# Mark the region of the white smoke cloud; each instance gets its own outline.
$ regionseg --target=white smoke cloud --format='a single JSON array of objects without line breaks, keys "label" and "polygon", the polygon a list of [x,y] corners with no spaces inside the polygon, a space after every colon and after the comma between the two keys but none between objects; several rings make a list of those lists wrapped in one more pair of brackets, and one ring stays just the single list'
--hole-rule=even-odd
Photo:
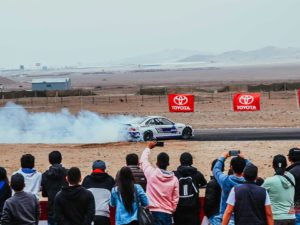
[{"label": "white smoke cloud", "polygon": [[89,111],[82,111],[76,116],[70,113],[67,109],[63,109],[58,113],[51,113],[47,112],[37,113],[28,113],[22,106],[12,103],[7,103],[5,107],[0,110],[0,143],[101,143],[110,142],[125,141],[124,137],[121,133],[122,129],[122,124],[127,123],[134,118],[130,116],[117,116],[105,117]]}]

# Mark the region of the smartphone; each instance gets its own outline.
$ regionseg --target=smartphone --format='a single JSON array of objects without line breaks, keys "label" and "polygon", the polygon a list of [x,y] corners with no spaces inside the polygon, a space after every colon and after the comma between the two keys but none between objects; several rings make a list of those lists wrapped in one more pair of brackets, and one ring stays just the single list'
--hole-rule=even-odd
[{"label": "smartphone", "polygon": [[238,156],[240,152],[239,150],[233,150],[229,151],[229,156]]},{"label": "smartphone", "polygon": [[156,146],[159,147],[163,147],[164,146],[164,142],[156,142]]}]

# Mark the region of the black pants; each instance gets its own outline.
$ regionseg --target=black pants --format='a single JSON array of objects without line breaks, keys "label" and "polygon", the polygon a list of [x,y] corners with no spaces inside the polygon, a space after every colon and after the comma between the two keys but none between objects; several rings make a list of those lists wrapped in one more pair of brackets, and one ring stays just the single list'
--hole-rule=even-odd
[{"label": "black pants", "polygon": [[177,225],[200,225],[200,210],[197,208],[193,209],[185,209],[175,210],[177,211],[173,214],[174,220],[174,224]]},{"label": "black pants", "polygon": [[95,218],[94,225],[110,225],[110,219],[108,217],[102,216],[95,216]]},{"label": "black pants", "polygon": [[296,220],[294,219],[287,219],[285,220],[274,220],[274,225],[295,225],[296,224]]},{"label": "black pants", "polygon": [[132,221],[132,222],[128,224],[123,224],[126,225],[138,225],[138,221]]}]

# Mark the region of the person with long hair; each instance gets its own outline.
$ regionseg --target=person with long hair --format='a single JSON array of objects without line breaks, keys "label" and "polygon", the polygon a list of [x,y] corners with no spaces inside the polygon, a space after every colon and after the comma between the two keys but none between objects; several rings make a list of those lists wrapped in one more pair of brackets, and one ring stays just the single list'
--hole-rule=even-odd
[{"label": "person with long hair", "polygon": [[149,202],[147,197],[142,187],[138,184],[134,184],[135,182],[131,169],[128,167],[123,167],[120,171],[117,178],[116,182],[117,186],[113,188],[110,201],[110,205],[116,208],[116,225],[123,225],[127,224],[134,225],[138,225],[138,211],[137,200],[141,206],[148,206]]},{"label": "person with long hair", "polygon": [[1,220],[2,212],[4,204],[4,203],[7,199],[11,197],[11,190],[9,186],[9,182],[7,177],[7,173],[5,169],[6,168],[0,167],[0,222]]},{"label": "person with long hair", "polygon": [[271,205],[272,212],[274,217],[274,225],[295,225],[296,223],[295,218],[295,214],[293,209],[294,205],[295,185],[296,184],[294,176],[286,170],[287,165],[287,161],[284,155],[279,154],[279,155],[274,156],[273,161],[273,166],[275,173],[275,175],[271,177],[266,179],[262,186],[267,190],[270,197]]}]

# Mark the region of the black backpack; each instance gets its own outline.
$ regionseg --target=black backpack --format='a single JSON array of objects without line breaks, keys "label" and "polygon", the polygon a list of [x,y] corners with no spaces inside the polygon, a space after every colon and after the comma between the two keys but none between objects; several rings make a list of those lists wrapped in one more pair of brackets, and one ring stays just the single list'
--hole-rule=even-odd
[{"label": "black backpack", "polygon": [[198,190],[196,186],[193,181],[192,177],[190,176],[186,177],[181,177],[178,179],[179,183],[179,201],[178,206],[187,207],[195,207],[197,204],[199,199],[198,198]]}]

